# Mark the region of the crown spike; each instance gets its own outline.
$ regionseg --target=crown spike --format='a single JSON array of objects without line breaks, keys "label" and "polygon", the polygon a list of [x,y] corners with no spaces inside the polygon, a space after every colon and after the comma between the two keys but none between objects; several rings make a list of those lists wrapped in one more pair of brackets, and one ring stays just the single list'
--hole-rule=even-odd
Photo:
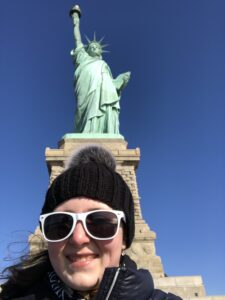
[{"label": "crown spike", "polygon": [[88,43],[91,43],[91,41],[85,34],[85,37]]},{"label": "crown spike", "polygon": [[110,45],[108,44],[104,44],[100,46],[103,48],[104,48]]},{"label": "crown spike", "polygon": [[100,44],[101,44],[105,37],[104,36],[97,42]]}]

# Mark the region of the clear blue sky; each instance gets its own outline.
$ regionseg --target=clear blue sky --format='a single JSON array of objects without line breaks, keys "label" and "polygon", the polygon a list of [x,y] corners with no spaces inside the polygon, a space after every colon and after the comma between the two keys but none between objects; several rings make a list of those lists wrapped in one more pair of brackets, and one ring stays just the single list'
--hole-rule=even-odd
[{"label": "clear blue sky", "polygon": [[[105,42],[111,44],[108,48],[111,52],[104,56],[115,76],[121,72],[131,70],[132,77],[121,99],[121,133],[128,142],[130,148],[141,147],[141,160],[138,172],[138,183],[143,215],[149,226],[157,233],[156,252],[161,256],[166,273],[171,276],[188,275],[202,275],[208,294],[225,294],[225,112],[225,0],[149,0],[135,1],[131,0],[93,1],[78,1],[82,9],[81,31],[91,38],[95,30],[98,37],[105,36]],[[1,103],[0,116],[1,157],[0,248],[0,268],[7,264],[2,260],[7,254],[7,244],[14,241],[26,240],[27,232],[35,229],[40,211],[48,184],[48,176],[44,155],[46,147],[56,148],[62,136],[73,131],[75,103],[73,91],[73,66],[70,51],[73,47],[73,26],[67,12],[75,2],[58,0],[51,1],[41,0],[2,0],[0,10],[0,99]]]}]

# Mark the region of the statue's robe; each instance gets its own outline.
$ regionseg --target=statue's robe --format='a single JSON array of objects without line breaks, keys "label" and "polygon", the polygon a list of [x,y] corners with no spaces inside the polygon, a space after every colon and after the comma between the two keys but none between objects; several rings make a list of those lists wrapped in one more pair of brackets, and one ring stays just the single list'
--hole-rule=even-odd
[{"label": "statue's robe", "polygon": [[75,118],[75,122],[76,132],[83,133],[119,133],[119,119],[120,103],[119,105],[120,96],[115,87],[109,66],[99,57],[91,57],[86,51],[83,45],[75,49],[73,54],[76,68],[74,73],[75,91],[77,102],[77,108]]}]

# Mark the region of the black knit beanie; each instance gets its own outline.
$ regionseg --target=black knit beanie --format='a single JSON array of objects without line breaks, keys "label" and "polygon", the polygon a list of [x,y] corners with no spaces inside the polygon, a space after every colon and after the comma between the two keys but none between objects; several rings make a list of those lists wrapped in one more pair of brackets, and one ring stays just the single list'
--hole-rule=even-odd
[{"label": "black knit beanie", "polygon": [[45,202],[41,214],[52,212],[59,204],[66,200],[73,198],[82,196],[103,202],[114,209],[123,211],[126,217],[125,238],[127,248],[129,248],[134,237],[135,220],[134,219],[134,204],[131,192],[127,184],[122,177],[122,176],[115,171],[115,166],[116,166],[114,158],[108,150],[98,146],[88,146],[71,156],[70,160],[68,162],[67,169],[62,173],[53,181],[46,194]]}]

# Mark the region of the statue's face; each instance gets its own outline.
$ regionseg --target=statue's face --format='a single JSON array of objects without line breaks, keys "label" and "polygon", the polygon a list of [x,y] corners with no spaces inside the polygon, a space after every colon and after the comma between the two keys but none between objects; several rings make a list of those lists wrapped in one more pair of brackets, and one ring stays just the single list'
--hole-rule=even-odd
[{"label": "statue's face", "polygon": [[100,57],[102,53],[102,49],[100,44],[93,42],[89,44],[87,51],[90,56],[95,57]]}]

